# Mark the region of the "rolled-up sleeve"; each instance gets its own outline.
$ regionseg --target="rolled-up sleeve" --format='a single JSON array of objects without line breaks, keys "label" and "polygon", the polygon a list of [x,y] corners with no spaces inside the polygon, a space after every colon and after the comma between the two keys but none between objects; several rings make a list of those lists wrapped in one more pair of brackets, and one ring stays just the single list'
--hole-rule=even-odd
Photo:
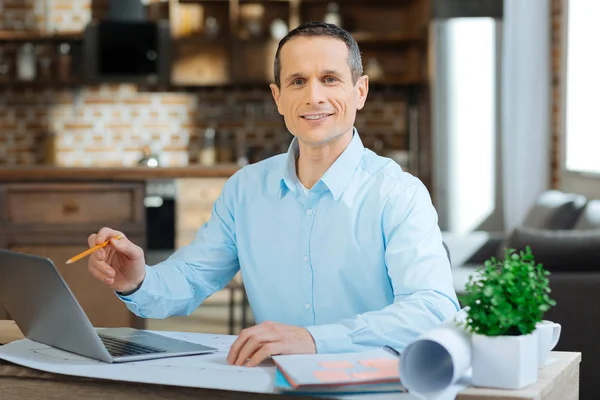
[{"label": "rolled-up sleeve", "polygon": [[189,315],[209,296],[225,287],[239,270],[239,265],[234,224],[234,205],[232,200],[235,195],[235,174],[226,184],[221,194],[214,203],[210,219],[198,231],[192,243],[178,250],[166,260],[154,266],[146,266],[146,276],[140,287],[134,293],[127,295],[116,294],[125,303],[129,310],[139,316],[147,318],[164,318],[175,315]]}]

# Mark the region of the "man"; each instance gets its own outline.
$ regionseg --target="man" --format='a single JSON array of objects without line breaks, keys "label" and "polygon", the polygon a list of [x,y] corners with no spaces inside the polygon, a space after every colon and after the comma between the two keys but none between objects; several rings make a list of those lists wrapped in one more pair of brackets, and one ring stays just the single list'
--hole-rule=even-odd
[{"label": "man", "polygon": [[[333,25],[322,23],[307,23],[290,32],[279,44],[274,63],[275,83],[270,85],[277,107],[294,139],[288,152],[243,168],[230,178],[215,203],[210,220],[200,228],[194,241],[154,267],[146,266],[142,249],[124,238],[93,254],[89,261],[89,270],[95,277],[115,290],[131,311],[142,317],[157,318],[191,314],[208,296],[223,288],[240,269],[257,325],[241,331],[226,359],[232,364],[254,366],[274,354],[286,354],[359,351],[374,346],[389,345],[401,350],[420,334],[456,313],[459,307],[453,287],[451,273],[431,199],[423,184],[392,161],[365,149],[354,126],[356,112],[363,107],[368,93],[368,77],[363,75],[359,48],[349,33]],[[90,247],[120,233],[107,227],[89,237]]]}]

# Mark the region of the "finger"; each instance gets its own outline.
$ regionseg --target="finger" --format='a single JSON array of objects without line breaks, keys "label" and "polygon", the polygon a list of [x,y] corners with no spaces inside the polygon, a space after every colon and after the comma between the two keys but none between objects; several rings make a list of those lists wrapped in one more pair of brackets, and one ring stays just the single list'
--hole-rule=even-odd
[{"label": "finger", "polygon": [[131,260],[135,260],[143,258],[143,251],[141,248],[130,241],[125,237],[118,240],[116,239],[111,240],[110,245],[115,251],[123,255]]},{"label": "finger", "polygon": [[90,270],[93,269],[97,271],[101,274],[106,277],[114,278],[116,273],[114,269],[109,265],[105,262],[102,261],[98,262],[90,263],[89,267],[88,267]]},{"label": "finger", "polygon": [[117,253],[115,249],[110,246],[109,246],[103,250],[107,253],[106,254],[105,260],[108,265],[112,265],[113,261],[114,258]]},{"label": "finger", "polygon": [[261,324],[242,330],[232,345],[228,354],[227,359],[227,363],[233,364],[237,359],[240,351],[247,341],[256,331],[260,332],[264,328]]},{"label": "finger", "polygon": [[99,281],[109,285],[112,285],[114,282],[114,278],[106,275],[102,273],[99,269],[89,265],[88,269],[91,274],[95,278]]},{"label": "finger", "polygon": [[104,249],[100,249],[96,251],[93,254],[98,261],[106,261],[107,259],[107,253]]},{"label": "finger", "polygon": [[250,359],[246,364],[247,367],[252,367],[256,366],[273,355],[281,354],[283,349],[283,342],[270,342],[261,347]]},{"label": "finger", "polygon": [[262,347],[266,344],[270,342],[274,342],[279,339],[278,335],[271,332],[263,332],[256,334],[252,335],[246,342],[244,346],[240,350],[238,356],[235,362],[235,365],[241,366]]},{"label": "finger", "polygon": [[97,234],[91,234],[88,238],[88,244],[90,248],[95,246],[96,244],[96,238]]},{"label": "finger", "polygon": [[96,236],[96,240],[95,245],[100,244],[104,242],[109,239],[113,238],[119,235],[123,235],[122,241],[125,237],[125,235],[121,232],[108,227],[104,227],[102,228],[101,228]]},{"label": "finger", "polygon": [[90,256],[90,262],[92,263],[105,262],[110,265],[110,262],[108,258],[108,252],[104,249],[100,249],[93,252]]}]

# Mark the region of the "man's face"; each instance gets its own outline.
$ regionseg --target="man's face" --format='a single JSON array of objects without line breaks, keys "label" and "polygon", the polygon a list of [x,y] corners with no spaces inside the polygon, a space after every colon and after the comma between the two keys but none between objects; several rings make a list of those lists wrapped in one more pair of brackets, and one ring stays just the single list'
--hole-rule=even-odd
[{"label": "man's face", "polygon": [[271,90],[280,114],[283,115],[288,130],[302,142],[311,146],[318,146],[332,141],[352,131],[357,111],[363,107],[368,91],[368,77],[362,76],[354,85],[348,61],[349,52],[345,43],[338,39],[327,37],[295,37],[288,41],[280,51],[281,83],[279,89],[275,84],[271,84]]}]

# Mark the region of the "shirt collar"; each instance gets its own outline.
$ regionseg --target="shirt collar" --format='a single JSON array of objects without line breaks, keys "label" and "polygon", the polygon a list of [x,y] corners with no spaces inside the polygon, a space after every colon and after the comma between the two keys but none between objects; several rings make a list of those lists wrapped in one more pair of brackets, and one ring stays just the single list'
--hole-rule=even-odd
[{"label": "shirt collar", "polygon": [[[362,159],[364,151],[364,146],[355,127],[351,142],[323,176],[320,181],[324,183],[332,194],[333,198],[337,201],[345,190],[356,168]],[[296,165],[296,160],[299,153],[299,146],[297,138],[294,138],[288,149],[287,156],[287,160],[283,172],[280,194],[282,197],[289,190],[295,193],[299,187],[300,183],[297,176]]]}]

